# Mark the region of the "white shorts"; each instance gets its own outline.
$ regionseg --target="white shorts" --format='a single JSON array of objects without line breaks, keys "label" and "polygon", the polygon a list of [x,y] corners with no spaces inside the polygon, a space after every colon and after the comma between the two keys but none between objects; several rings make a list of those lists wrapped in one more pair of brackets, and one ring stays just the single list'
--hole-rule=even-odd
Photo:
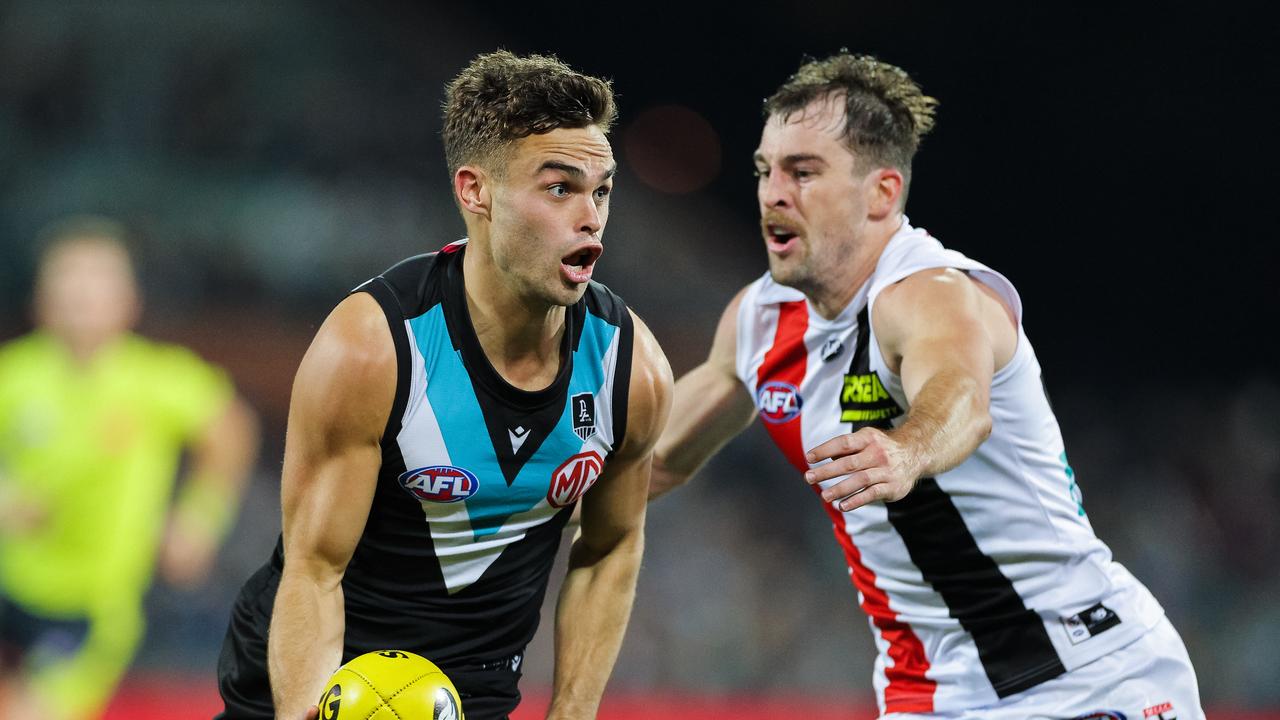
[{"label": "white shorts", "polygon": [[989,706],[961,712],[925,714],[894,713],[882,717],[889,720],[1204,720],[1194,671],[1182,640],[1168,619],[1164,618],[1149,631],[1127,646],[1081,667]]}]

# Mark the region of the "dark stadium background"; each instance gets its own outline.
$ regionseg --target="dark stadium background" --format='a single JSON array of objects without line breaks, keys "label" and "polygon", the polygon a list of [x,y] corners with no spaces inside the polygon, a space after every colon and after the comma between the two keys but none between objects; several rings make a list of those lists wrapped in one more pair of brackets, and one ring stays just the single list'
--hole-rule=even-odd
[{"label": "dark stadium background", "polygon": [[[670,8],[645,4],[522,4],[519,9],[422,3],[0,1],[0,339],[26,331],[33,237],[41,225],[67,212],[114,214],[136,230],[148,300],[144,333],[188,344],[228,368],[265,420],[265,453],[239,525],[213,579],[197,593],[154,588],[150,634],[112,718],[208,717],[216,652],[233,592],[269,551],[278,528],[278,470],[290,377],[316,325],[347,289],[408,254],[434,249],[463,233],[449,198],[438,135],[441,86],[475,54],[497,48],[554,53],[577,68],[614,79],[622,114],[612,139],[622,166],[598,278],[621,293],[654,329],[679,374],[699,361],[725,300],[764,269],[749,161],[760,130],[759,104],[802,60],[846,47],[905,66],[941,103],[938,126],[917,157],[908,215],[943,241],[999,269],[1016,283],[1094,526],[1124,564],[1152,588],[1187,641],[1212,718],[1280,710],[1280,357],[1272,336],[1280,325],[1280,258],[1275,233],[1277,36],[1256,9],[1201,4],[1132,9],[1042,3],[996,6],[823,2]],[[755,429],[715,461],[693,485],[654,505],[635,615],[601,717],[627,717],[635,698],[677,717],[870,717],[871,639],[826,520]],[[525,686],[537,704],[550,679],[550,641],[544,632],[529,650]]]}]

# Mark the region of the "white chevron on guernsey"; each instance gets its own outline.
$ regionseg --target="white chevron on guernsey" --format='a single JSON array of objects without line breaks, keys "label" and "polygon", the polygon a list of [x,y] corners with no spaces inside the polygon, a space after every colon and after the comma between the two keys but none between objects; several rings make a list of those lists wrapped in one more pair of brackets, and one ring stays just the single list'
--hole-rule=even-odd
[{"label": "white chevron on guernsey", "polygon": [[544,523],[559,510],[542,500],[530,510],[510,516],[498,531],[477,541],[474,535],[465,503],[447,504],[422,501],[423,510],[430,527],[434,547],[448,592],[454,594],[477,581],[499,556],[506,547],[523,539],[527,531]]},{"label": "white chevron on guernsey", "polygon": [[[505,548],[523,539],[528,531],[550,520],[561,509],[551,506],[545,497],[530,509],[512,514],[495,533],[476,539],[466,501],[454,503],[420,501],[447,590],[452,595],[475,583],[497,559]],[[454,464],[444,441],[436,414],[426,394],[427,374],[415,334],[410,331],[408,336],[413,364],[410,394],[398,440],[406,468]],[[606,457],[612,444],[612,409],[607,402],[598,406],[596,420],[599,433],[579,447],[578,452],[592,447]],[[616,332],[601,362],[606,381],[595,392],[598,397],[610,398],[613,386],[613,361],[618,349],[618,338]],[[515,452],[529,436],[531,430],[522,426],[523,432],[518,439],[515,430],[507,429]]]},{"label": "white chevron on guernsey", "polygon": [[[511,515],[497,532],[476,541],[466,502],[444,503],[420,501],[431,534],[434,548],[448,592],[454,594],[474,583],[493,563],[507,546],[522,539],[528,530],[546,521],[558,511],[544,499],[528,511]],[[426,383],[425,371],[419,361],[415,363],[411,394],[398,440],[407,468],[452,464],[437,418],[425,391]],[[414,333],[408,333],[412,356],[420,358]]]}]

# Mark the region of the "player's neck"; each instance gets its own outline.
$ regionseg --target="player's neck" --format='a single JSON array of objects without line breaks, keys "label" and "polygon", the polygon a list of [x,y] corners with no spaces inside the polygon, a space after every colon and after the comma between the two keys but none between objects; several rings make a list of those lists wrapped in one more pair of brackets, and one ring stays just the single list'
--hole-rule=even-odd
[{"label": "player's neck", "polygon": [[818,315],[827,320],[834,320],[843,312],[872,275],[887,244],[902,226],[902,215],[896,213],[884,221],[871,224],[866,234],[852,245],[852,251],[848,262],[839,263],[829,272],[818,277],[812,287],[803,289],[810,305]]},{"label": "player's neck", "polygon": [[502,276],[494,267],[485,267],[482,259],[467,254],[463,264],[468,314],[480,345],[493,368],[512,386],[525,390],[540,390],[550,385],[558,374],[561,362],[560,351],[565,325],[565,307],[531,300],[520,295],[501,281]]},{"label": "player's neck", "polygon": [[65,349],[76,367],[83,368],[89,367],[102,352],[122,337],[124,333],[116,333],[108,335],[81,335],[53,332],[52,334]]}]

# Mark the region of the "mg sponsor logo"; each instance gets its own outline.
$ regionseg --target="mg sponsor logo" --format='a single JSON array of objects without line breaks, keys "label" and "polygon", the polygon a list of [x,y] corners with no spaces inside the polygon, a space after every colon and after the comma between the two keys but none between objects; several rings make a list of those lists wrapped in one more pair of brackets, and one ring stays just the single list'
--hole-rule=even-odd
[{"label": "mg sponsor logo", "polygon": [[789,383],[778,381],[769,381],[760,386],[757,393],[757,405],[759,409],[761,418],[767,423],[776,424],[787,422],[795,418],[801,413],[802,399],[797,388]]},{"label": "mg sponsor logo", "polygon": [[447,465],[436,465],[408,471],[400,475],[398,479],[401,486],[419,500],[441,503],[452,503],[468,499],[478,491],[478,480],[475,474],[463,468]]},{"label": "mg sponsor logo", "polygon": [[557,508],[563,508],[577,501],[597,480],[603,468],[604,463],[600,455],[594,451],[587,451],[572,456],[557,468],[552,474],[551,481],[547,496],[549,504]]}]

